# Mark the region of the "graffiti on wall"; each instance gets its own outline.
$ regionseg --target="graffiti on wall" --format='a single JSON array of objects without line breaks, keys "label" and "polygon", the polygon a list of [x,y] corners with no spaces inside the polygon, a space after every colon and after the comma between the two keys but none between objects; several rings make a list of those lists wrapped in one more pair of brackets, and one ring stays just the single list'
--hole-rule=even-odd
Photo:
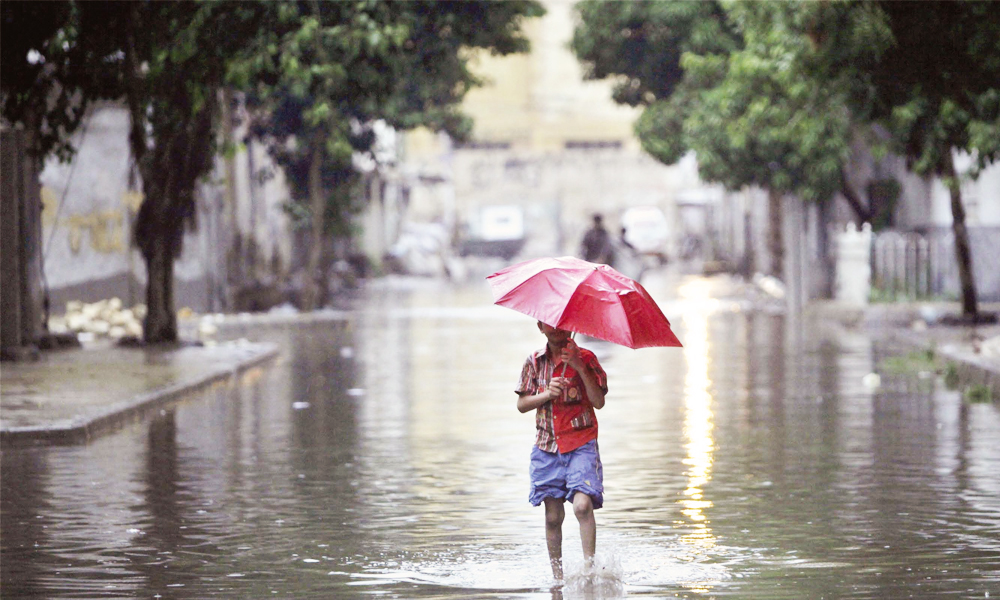
[{"label": "graffiti on wall", "polygon": [[127,249],[128,222],[126,212],[131,216],[135,215],[143,198],[142,193],[135,191],[122,192],[121,201],[123,208],[99,209],[62,216],[57,215],[58,200],[54,191],[45,185],[41,188],[41,199],[43,204],[42,221],[45,227],[65,227],[70,250],[76,255],[81,251],[85,236],[94,251],[105,254],[125,253]]}]

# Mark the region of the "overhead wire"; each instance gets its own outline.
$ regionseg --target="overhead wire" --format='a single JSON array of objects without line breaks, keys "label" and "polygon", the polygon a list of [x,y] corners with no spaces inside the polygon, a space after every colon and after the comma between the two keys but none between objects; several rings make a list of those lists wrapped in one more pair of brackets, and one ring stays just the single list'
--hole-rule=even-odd
[{"label": "overhead wire", "polygon": [[[63,192],[56,210],[49,236],[42,249],[42,259],[40,267],[40,276],[43,289],[43,326],[47,331],[50,315],[50,292],[46,274],[45,263],[55,235],[58,228],[58,221],[69,192],[79,161],[73,159]],[[93,111],[89,109],[83,122],[77,147],[82,147],[87,134],[90,123],[93,117]]]}]

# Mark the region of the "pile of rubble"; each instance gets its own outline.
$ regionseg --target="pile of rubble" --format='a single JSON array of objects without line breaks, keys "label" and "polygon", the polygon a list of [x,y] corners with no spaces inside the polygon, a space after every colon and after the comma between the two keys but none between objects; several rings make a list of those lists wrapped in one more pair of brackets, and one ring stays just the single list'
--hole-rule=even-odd
[{"label": "pile of rubble", "polygon": [[50,317],[48,324],[49,332],[55,334],[75,333],[81,341],[93,340],[101,336],[117,340],[127,337],[141,338],[142,334],[142,321],[146,313],[146,307],[142,303],[130,308],[125,308],[119,298],[112,298],[92,303],[85,303],[78,301],[67,302],[65,315]]}]

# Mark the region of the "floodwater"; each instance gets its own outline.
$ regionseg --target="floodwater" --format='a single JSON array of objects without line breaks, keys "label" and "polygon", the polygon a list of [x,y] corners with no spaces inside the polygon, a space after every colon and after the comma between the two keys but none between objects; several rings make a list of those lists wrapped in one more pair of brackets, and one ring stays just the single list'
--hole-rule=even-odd
[{"label": "floodwater", "polygon": [[892,348],[860,336],[762,311],[722,296],[712,280],[690,277],[648,283],[686,347],[632,350],[597,341],[578,340],[595,351],[610,377],[607,404],[598,414],[606,490],[605,507],[598,511],[598,555],[594,571],[583,568],[576,520],[569,510],[564,527],[566,582],[555,587],[546,558],[542,509],[527,504],[527,462],[533,435],[533,415],[517,413],[513,390],[524,357],[545,342],[530,319],[492,304],[482,282],[455,287],[432,281],[384,280],[358,295],[351,321],[233,333],[279,342],[284,350],[279,361],[192,396],[171,409],[83,446],[4,450],[2,459],[2,593],[5,598],[503,598],[532,599],[641,597],[763,599],[1000,598],[1000,413],[996,404],[968,404],[933,375],[883,375],[879,388],[865,384]]}]

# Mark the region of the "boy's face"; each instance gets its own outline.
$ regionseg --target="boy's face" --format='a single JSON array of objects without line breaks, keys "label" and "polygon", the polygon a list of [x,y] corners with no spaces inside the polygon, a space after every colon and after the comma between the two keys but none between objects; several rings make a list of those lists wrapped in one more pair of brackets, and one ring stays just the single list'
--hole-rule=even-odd
[{"label": "boy's face", "polygon": [[570,339],[571,333],[570,331],[559,329],[539,321],[537,324],[540,331],[547,339],[549,343],[557,347],[561,347],[563,345]]}]

